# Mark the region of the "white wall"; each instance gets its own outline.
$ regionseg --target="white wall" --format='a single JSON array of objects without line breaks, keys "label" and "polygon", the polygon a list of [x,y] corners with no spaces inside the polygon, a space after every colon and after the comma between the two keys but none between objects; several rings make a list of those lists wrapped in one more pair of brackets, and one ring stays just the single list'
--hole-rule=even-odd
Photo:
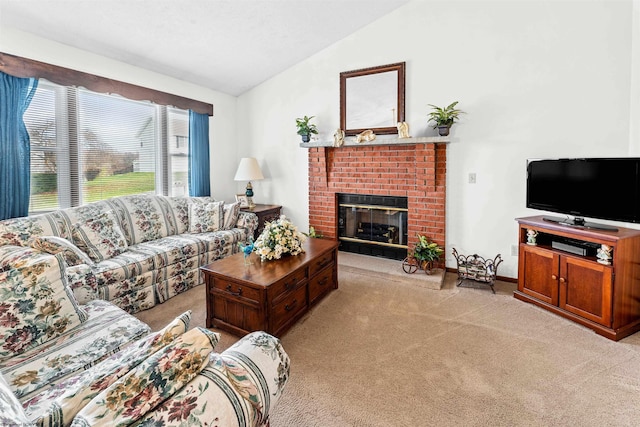
[{"label": "white wall", "polygon": [[[448,148],[447,185],[447,253],[454,246],[461,252],[492,256],[500,252],[505,260],[498,274],[510,277],[517,277],[517,257],[510,254],[517,239],[516,217],[541,213],[525,208],[525,160],[532,157],[587,156],[624,156],[629,153],[630,119],[632,1],[440,1],[414,1],[239,97],[238,102],[238,140],[240,156],[251,154],[260,160],[267,179],[254,184],[257,202],[282,203],[285,212],[302,229],[308,228],[307,151],[299,147],[293,119],[314,114],[323,139],[329,140],[339,124],[339,72],[402,61],[407,63],[406,107],[411,136],[434,135],[434,131],[426,125],[427,104],[445,105],[457,99],[467,115],[452,129],[452,140]],[[470,172],[477,173],[477,184],[466,183]]]},{"label": "white wall", "polygon": [[236,192],[236,183],[232,181],[235,173],[237,153],[236,138],[236,97],[228,95],[107,58],[96,54],[81,50],[4,26],[0,31],[0,51],[6,53],[85,72],[206,102],[214,105],[214,115],[210,120],[211,166],[212,175],[211,182],[212,195],[218,199],[232,201]]}]

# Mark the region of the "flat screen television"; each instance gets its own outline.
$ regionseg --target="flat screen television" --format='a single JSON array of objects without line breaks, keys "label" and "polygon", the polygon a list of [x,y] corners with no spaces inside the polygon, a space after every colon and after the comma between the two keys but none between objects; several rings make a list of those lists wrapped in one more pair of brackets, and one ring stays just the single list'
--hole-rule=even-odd
[{"label": "flat screen television", "polygon": [[563,159],[527,159],[527,181],[526,206],[530,208],[564,214],[575,218],[563,218],[545,217],[546,220],[555,221],[563,224],[605,229],[616,229],[612,227],[583,221],[585,217],[635,223],[640,223],[640,180],[640,158],[567,158]]}]

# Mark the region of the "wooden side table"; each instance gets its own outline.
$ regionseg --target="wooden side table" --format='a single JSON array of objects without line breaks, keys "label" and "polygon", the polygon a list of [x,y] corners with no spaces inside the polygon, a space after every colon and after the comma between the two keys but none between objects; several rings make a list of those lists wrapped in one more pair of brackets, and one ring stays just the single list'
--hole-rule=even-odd
[{"label": "wooden side table", "polygon": [[261,234],[264,229],[265,222],[269,222],[278,219],[281,214],[281,210],[282,206],[278,205],[257,204],[252,208],[241,208],[241,212],[250,212],[256,214],[258,218],[259,222],[258,227],[254,233],[254,241]]}]

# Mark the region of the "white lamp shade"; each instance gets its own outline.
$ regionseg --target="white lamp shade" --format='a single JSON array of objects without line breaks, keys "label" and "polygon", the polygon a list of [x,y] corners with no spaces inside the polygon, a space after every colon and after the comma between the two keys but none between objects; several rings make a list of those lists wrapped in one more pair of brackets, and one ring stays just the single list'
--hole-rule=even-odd
[{"label": "white lamp shade", "polygon": [[234,178],[235,181],[249,181],[265,179],[258,163],[256,159],[252,157],[242,158],[239,165]]}]

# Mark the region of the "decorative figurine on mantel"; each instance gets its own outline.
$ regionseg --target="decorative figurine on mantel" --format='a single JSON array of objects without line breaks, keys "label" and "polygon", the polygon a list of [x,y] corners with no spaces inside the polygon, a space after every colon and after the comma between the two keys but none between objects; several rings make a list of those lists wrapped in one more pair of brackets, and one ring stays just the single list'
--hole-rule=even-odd
[{"label": "decorative figurine on mantel", "polygon": [[538,234],[538,233],[536,230],[532,229],[527,229],[527,242],[525,242],[529,245],[537,245],[536,238]]},{"label": "decorative figurine on mantel", "polygon": [[399,139],[410,138],[409,131],[409,126],[407,122],[398,122],[397,125],[398,133],[398,137]]},{"label": "decorative figurine on mantel", "polygon": [[376,139],[376,137],[375,133],[371,130],[365,130],[356,136],[356,141],[357,143],[368,142],[372,141]]},{"label": "decorative figurine on mantel", "polygon": [[336,147],[340,147],[345,144],[344,143],[345,134],[344,130],[338,128],[334,134],[334,141],[333,146]]},{"label": "decorative figurine on mantel", "polygon": [[611,253],[613,249],[609,246],[604,244],[602,244],[600,248],[597,251],[596,258],[597,256],[597,262],[606,265],[610,265],[612,257]]}]

